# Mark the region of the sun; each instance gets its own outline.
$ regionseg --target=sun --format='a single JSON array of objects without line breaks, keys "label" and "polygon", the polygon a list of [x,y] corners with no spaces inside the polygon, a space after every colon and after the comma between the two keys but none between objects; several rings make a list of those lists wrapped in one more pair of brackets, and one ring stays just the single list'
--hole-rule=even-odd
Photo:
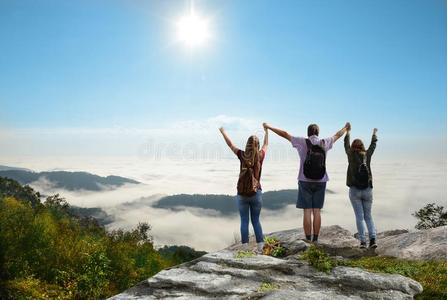
[{"label": "sun", "polygon": [[177,36],[179,40],[185,44],[190,47],[194,47],[203,46],[209,40],[210,36],[209,23],[207,19],[198,15],[195,11],[191,9],[188,15],[183,16],[178,20],[177,24]]}]

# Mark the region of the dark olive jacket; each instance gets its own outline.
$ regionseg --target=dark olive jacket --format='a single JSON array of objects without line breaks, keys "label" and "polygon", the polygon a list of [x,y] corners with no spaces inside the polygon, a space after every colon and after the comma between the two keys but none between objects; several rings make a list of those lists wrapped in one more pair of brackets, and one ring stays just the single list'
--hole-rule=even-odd
[{"label": "dark olive jacket", "polygon": [[369,173],[369,185],[372,189],[373,185],[372,183],[371,160],[372,155],[376,147],[377,140],[377,136],[375,135],[372,136],[371,143],[369,147],[366,151],[366,153],[362,153],[352,150],[350,144],[350,136],[349,132],[347,132],[344,139],[344,145],[348,160],[349,163],[347,171],[347,178],[346,183],[348,187],[356,187],[356,180],[355,175],[358,169],[363,162],[364,156],[366,154],[366,163],[368,167]]}]

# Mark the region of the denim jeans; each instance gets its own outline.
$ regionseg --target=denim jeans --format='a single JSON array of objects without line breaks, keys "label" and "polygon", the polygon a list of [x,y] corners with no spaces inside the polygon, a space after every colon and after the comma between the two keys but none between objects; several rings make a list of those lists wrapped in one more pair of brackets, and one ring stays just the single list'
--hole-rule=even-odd
[{"label": "denim jeans", "polygon": [[242,195],[237,195],[237,199],[239,210],[241,222],[240,229],[241,233],[241,237],[242,243],[248,243],[249,239],[249,218],[250,216],[256,238],[257,243],[263,242],[263,234],[262,229],[259,218],[262,206],[262,191],[258,190],[256,194],[250,197],[240,196]]},{"label": "denim jeans", "polygon": [[356,224],[359,236],[359,240],[362,242],[366,242],[365,231],[365,222],[367,227],[370,239],[376,238],[376,231],[374,223],[371,215],[373,196],[372,192],[372,188],[362,189],[358,189],[352,186],[349,191],[349,195],[352,206],[353,207],[356,219]]}]

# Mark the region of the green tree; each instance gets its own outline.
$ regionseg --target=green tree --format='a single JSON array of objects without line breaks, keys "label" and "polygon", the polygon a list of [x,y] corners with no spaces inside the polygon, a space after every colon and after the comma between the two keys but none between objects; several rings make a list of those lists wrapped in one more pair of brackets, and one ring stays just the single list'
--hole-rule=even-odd
[{"label": "green tree", "polygon": [[154,247],[149,224],[141,222],[135,229],[127,230],[119,229],[109,232],[94,219],[81,217],[75,213],[67,202],[58,195],[48,197],[44,203],[40,203],[40,195],[28,186],[23,186],[12,180],[0,177],[0,299],[96,299],[105,298],[118,293],[155,274],[161,270],[178,262],[191,259],[194,255],[193,250],[181,248],[169,259],[161,255]]},{"label": "green tree", "polygon": [[434,203],[430,203],[425,206],[416,212],[411,214],[418,219],[418,222],[415,226],[415,228],[420,230],[438,227],[447,225],[447,212],[445,212],[443,206],[439,206]]}]

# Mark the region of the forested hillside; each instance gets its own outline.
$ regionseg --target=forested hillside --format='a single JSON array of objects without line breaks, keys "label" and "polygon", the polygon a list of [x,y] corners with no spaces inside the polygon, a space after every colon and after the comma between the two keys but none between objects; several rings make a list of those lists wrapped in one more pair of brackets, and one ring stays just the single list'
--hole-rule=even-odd
[{"label": "forested hillside", "polygon": [[40,194],[27,186],[22,186],[16,181],[0,177],[0,299],[98,299],[113,295],[128,288],[136,283],[153,275],[162,269],[197,257],[203,254],[187,247],[182,250],[165,248],[160,252],[155,249],[150,233],[150,224],[142,223],[131,231],[117,230],[108,233],[93,217],[78,217],[65,200],[58,195],[48,197],[43,204],[40,200]]}]

